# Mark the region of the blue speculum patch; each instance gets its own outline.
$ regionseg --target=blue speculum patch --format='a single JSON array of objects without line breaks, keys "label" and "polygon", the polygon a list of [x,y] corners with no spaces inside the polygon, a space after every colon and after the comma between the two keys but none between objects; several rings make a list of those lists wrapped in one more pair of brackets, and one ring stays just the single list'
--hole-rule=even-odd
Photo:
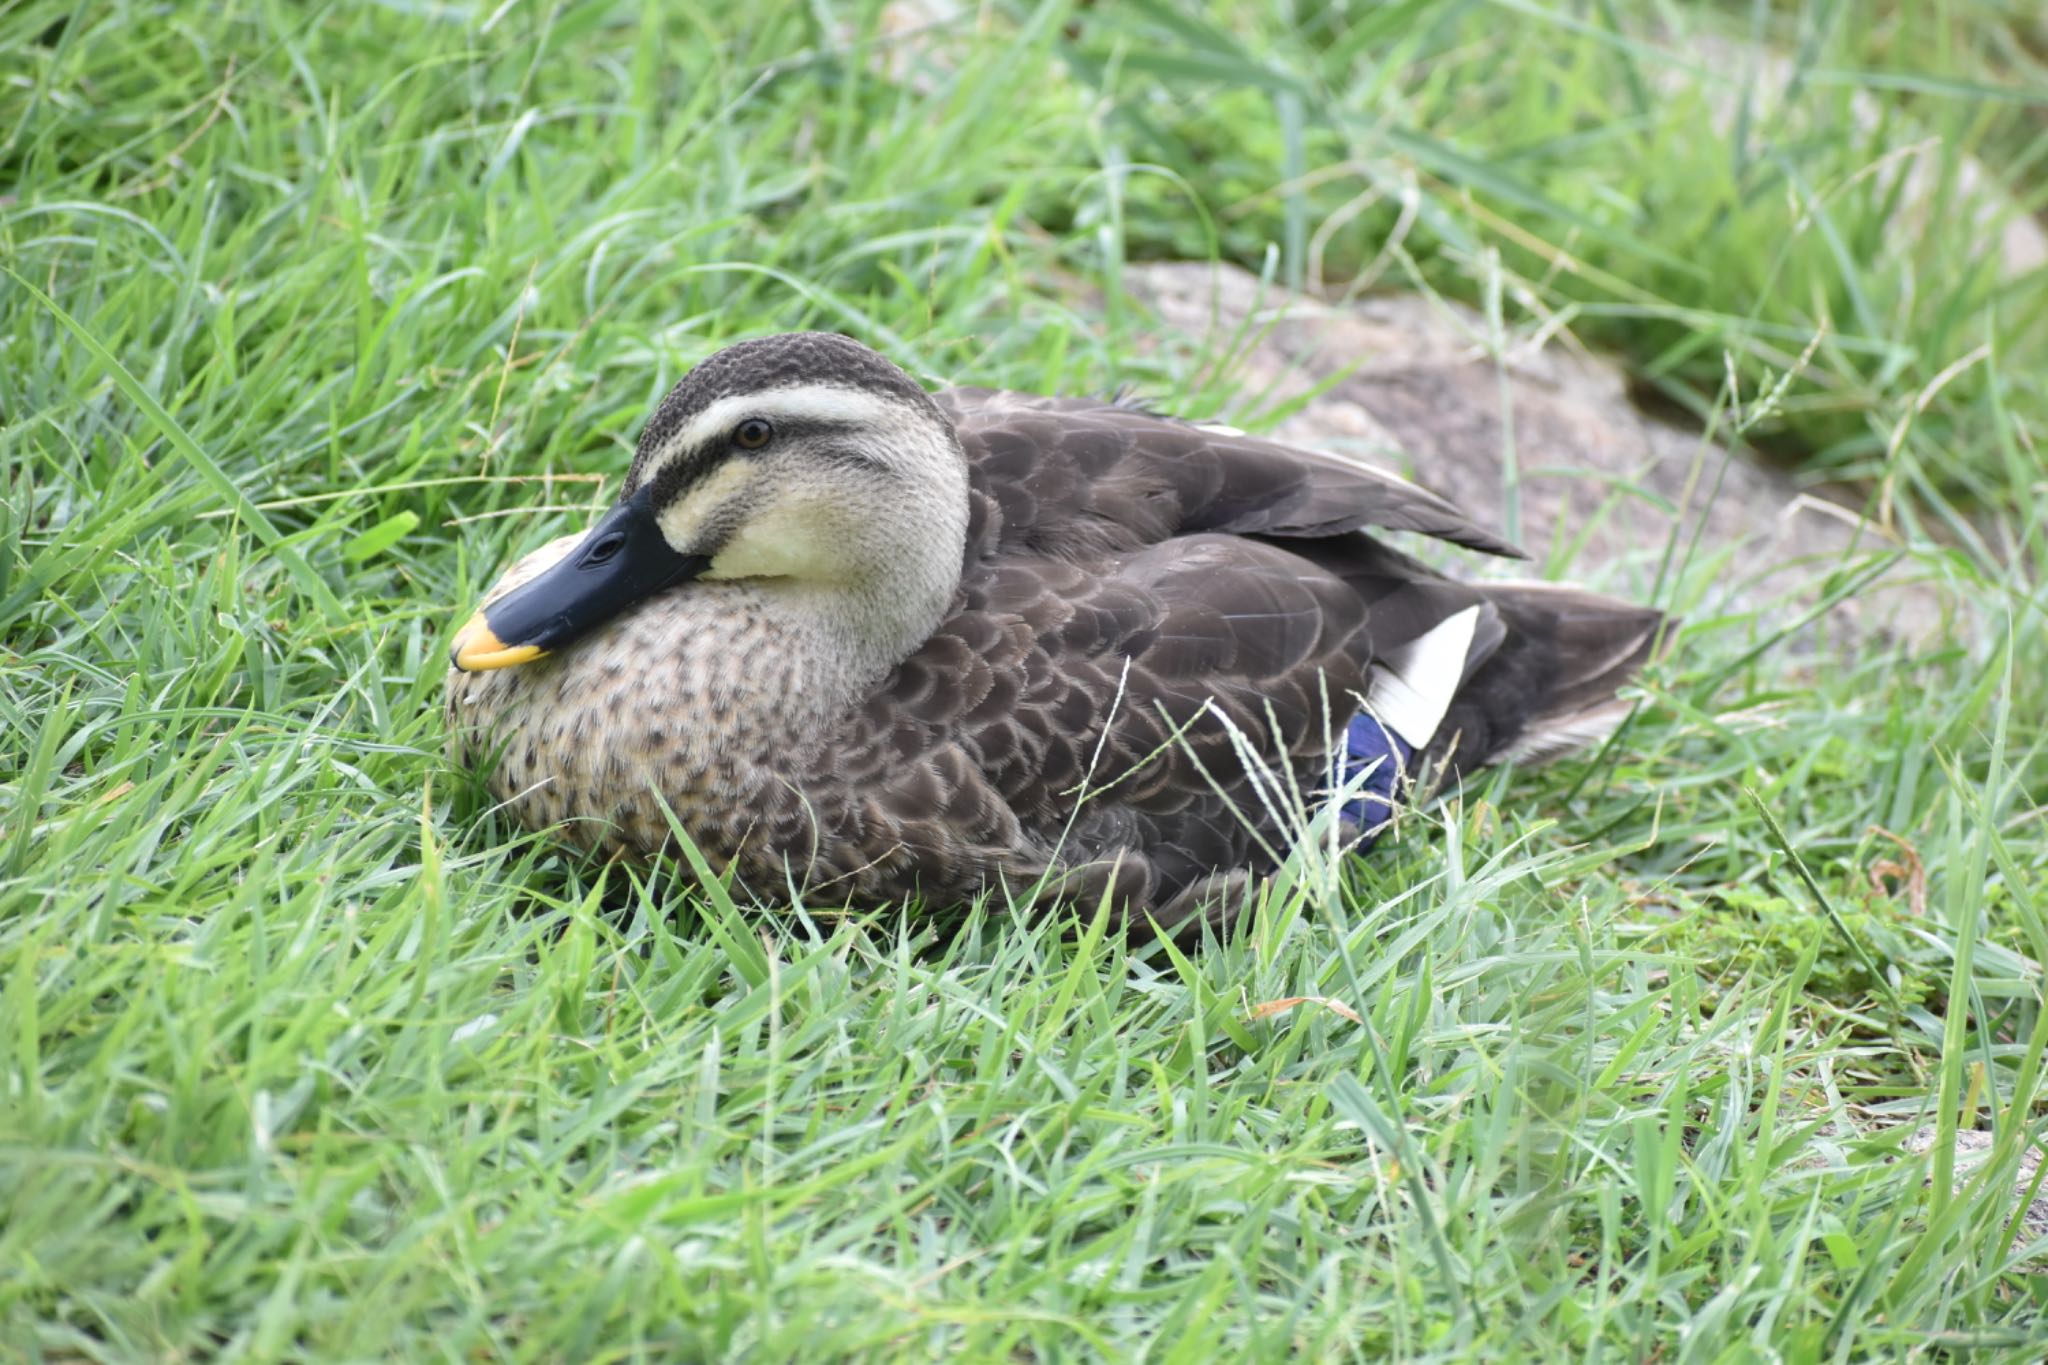
[{"label": "blue speculum patch", "polygon": [[1408,775],[1414,748],[1369,713],[1361,713],[1350,722],[1335,767],[1333,784],[1342,790],[1364,773],[1363,782],[1341,807],[1344,816],[1355,823],[1362,837],[1357,847],[1360,852],[1370,847],[1389,824]]}]

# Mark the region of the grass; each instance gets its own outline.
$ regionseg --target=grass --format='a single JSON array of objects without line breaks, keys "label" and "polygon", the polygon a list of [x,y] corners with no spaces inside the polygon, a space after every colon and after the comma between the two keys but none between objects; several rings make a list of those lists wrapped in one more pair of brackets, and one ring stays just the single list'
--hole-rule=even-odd
[{"label": "grass", "polygon": [[[2048,767],[2042,280],[1989,275],[1983,226],[1957,211],[1899,230],[1885,149],[1927,135],[1944,176],[1968,147],[2037,186],[2047,88],[2017,10],[1826,3],[1737,10],[1525,3],[1359,6],[994,6],[911,46],[862,5],[25,3],[0,15],[0,1096],[0,1349],[29,1360],[1238,1357],[2039,1359],[2048,1291],[2013,1181],[2043,1149]],[[1764,617],[1695,618],[1622,739],[1594,761],[1494,777],[1351,868],[1304,859],[1233,939],[1187,958],[1078,926],[731,904],[672,865],[639,880],[509,830],[439,754],[444,636],[502,562],[604,502],[650,401],[722,338],[806,324],[851,330],[933,378],[1090,391],[1130,379],[1185,412],[1258,406],[1188,340],[1153,348],[1121,270],[1165,252],[1481,298],[1495,280],[1514,328],[1562,325],[1622,350],[1641,380],[1755,442],[1890,492],[1909,563],[1980,608],[1943,640],[1816,661],[1771,642]],[[1698,58],[1699,34],[1784,40],[1799,79],[1730,124],[1712,115],[1741,74]],[[1663,595],[1696,604],[1712,567],[1680,563]],[[1960,1130],[1990,1143],[1981,1169],[1955,1155]]]}]

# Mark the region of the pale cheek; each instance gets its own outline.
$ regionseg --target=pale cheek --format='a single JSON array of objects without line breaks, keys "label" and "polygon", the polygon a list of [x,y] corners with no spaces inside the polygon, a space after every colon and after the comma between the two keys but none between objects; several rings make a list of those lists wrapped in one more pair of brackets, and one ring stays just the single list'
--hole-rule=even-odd
[{"label": "pale cheek", "polygon": [[718,579],[764,577],[831,579],[844,578],[851,568],[850,548],[855,544],[864,520],[858,509],[842,504],[802,502],[772,508],[747,521],[721,548],[705,576]]}]

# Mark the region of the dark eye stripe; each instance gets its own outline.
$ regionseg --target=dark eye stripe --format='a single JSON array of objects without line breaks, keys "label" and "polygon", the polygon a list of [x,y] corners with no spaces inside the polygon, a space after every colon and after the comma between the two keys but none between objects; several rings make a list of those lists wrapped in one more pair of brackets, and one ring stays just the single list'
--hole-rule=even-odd
[{"label": "dark eye stripe", "polygon": [[[651,495],[656,506],[665,506],[729,459],[748,459],[786,448],[805,438],[851,434],[862,430],[862,423],[818,418],[772,417],[763,419],[772,427],[773,440],[758,449],[748,449],[734,440],[737,428],[710,438],[694,449],[679,451],[656,468]],[[825,445],[806,450],[803,457],[890,475],[894,469],[854,445]]]},{"label": "dark eye stripe", "polygon": [[768,418],[772,423],[775,436],[779,439],[790,440],[795,438],[847,433],[860,430],[860,423],[835,421],[826,419],[795,417]]}]

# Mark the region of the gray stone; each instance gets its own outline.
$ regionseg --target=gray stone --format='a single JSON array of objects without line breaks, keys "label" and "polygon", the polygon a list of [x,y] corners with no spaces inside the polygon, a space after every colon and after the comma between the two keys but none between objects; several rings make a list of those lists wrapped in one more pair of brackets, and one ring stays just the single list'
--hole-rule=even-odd
[{"label": "gray stone", "polygon": [[[1508,451],[1518,471],[1519,537],[1547,572],[1638,595],[1652,589],[1668,547],[1682,584],[1670,604],[1683,613],[1757,612],[1760,625],[1793,619],[1819,600],[1829,573],[1868,564],[1896,542],[1852,507],[1635,406],[1620,368],[1561,341],[1516,332],[1490,341],[1485,317],[1463,306],[1413,294],[1333,304],[1273,287],[1239,268],[1201,263],[1159,263],[1128,268],[1125,288],[1158,314],[1157,332],[1218,350],[1248,412],[1325,387],[1273,431],[1281,439],[1390,463],[1456,501],[1488,526],[1510,529]],[[1805,642],[1831,651],[1880,638],[1915,645],[1942,634],[1966,608],[1903,560],[1873,586],[1837,604]]]},{"label": "gray stone", "polygon": [[[1960,1128],[1954,1135],[1954,1185],[1959,1195],[1994,1152],[1995,1140],[1993,1133]],[[2022,1229],[2017,1241],[2020,1245],[2048,1237],[2048,1196],[2031,1198],[2022,1214]],[[2028,1144],[2020,1153],[2013,1188],[2015,1203],[2034,1193],[2034,1181],[2042,1159],[2038,1150]],[[1933,1151],[1938,1136],[1937,1129],[1931,1125],[1921,1127],[1904,1139],[1900,1148],[1909,1154],[1924,1155]]]}]

